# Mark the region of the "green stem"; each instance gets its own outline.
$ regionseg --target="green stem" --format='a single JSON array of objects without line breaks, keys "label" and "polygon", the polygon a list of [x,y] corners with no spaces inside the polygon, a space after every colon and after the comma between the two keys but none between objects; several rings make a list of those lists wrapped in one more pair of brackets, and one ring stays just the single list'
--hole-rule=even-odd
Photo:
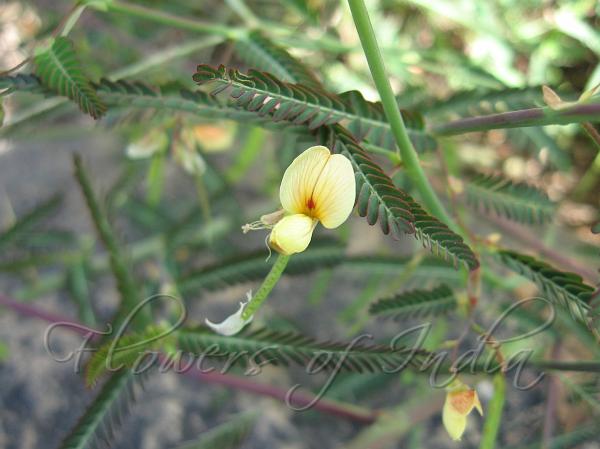
[{"label": "green stem", "polygon": [[420,164],[418,156],[411,143],[387,75],[384,64],[368,14],[366,7],[363,0],[348,0],[356,28],[375,84],[380,96],[386,117],[390,125],[399,150],[399,154],[409,177],[418,191],[422,200],[431,213],[435,215],[455,231],[456,226],[448,215],[425,175]]},{"label": "green stem", "polygon": [[486,411],[486,418],[481,439],[479,449],[494,449],[496,443],[501,421],[506,391],[506,381],[503,373],[497,373],[493,379],[494,391],[493,396]]},{"label": "green stem", "polygon": [[225,0],[228,6],[251,28],[256,28],[260,26],[260,20],[253,12],[244,2],[243,0]]},{"label": "green stem", "polygon": [[148,204],[153,207],[156,207],[160,202],[162,195],[164,183],[164,173],[166,158],[165,152],[160,152],[153,155],[150,164],[147,175],[146,198]]},{"label": "green stem", "polygon": [[402,164],[402,160],[398,152],[393,151],[371,144],[366,141],[361,142],[361,146],[365,148],[368,152],[381,155],[387,157],[390,162],[396,166],[400,166]]},{"label": "green stem", "polygon": [[268,296],[269,294],[277,283],[289,261],[290,256],[281,254],[279,254],[277,259],[256,294],[252,298],[245,308],[242,314],[242,319],[247,320],[255,313]]},{"label": "green stem", "polygon": [[143,73],[163,64],[165,64],[173,60],[187,56],[197,51],[210,47],[216,46],[224,41],[222,36],[207,36],[200,38],[196,37],[190,40],[155,52],[146,58],[112,72],[106,77],[113,82],[124,78],[128,78]]},{"label": "green stem", "polygon": [[[152,9],[140,5],[117,1],[113,1],[106,3],[106,11],[113,12],[123,13],[131,16],[149,20],[177,28],[190,31],[212,34],[222,36],[228,38],[235,39],[245,36],[246,29],[234,28],[230,26],[193,20]],[[90,6],[94,7],[93,2]]]},{"label": "green stem", "polygon": [[85,5],[79,5],[71,12],[67,18],[64,26],[60,34],[62,36],[67,36],[71,31],[80,18],[86,7]]}]

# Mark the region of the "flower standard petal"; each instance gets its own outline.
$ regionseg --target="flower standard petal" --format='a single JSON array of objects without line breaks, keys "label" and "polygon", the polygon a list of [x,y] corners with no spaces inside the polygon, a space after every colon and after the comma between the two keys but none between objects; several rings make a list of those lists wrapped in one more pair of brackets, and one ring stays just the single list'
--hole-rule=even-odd
[{"label": "flower standard petal", "polygon": [[296,157],[284,173],[280,187],[280,199],[283,209],[290,214],[302,214],[309,215],[309,203],[318,179],[328,161],[331,156],[330,150],[323,146],[312,146]]},{"label": "flower standard petal", "polygon": [[324,227],[331,229],[338,227],[348,218],[354,206],[356,194],[356,183],[353,169],[349,159],[340,154],[335,154],[330,156],[315,185],[312,196],[312,204],[314,208],[312,216],[319,219]]},{"label": "flower standard petal", "polygon": [[310,243],[313,231],[316,225],[316,220],[304,214],[294,214],[282,218],[273,228],[269,238],[269,244],[277,251],[285,255],[289,255],[304,251]]}]

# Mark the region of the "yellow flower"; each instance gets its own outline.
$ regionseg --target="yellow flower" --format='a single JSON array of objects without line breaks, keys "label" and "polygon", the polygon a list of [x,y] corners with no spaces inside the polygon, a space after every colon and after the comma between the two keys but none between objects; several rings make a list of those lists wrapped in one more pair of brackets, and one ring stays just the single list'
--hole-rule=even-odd
[{"label": "yellow flower", "polygon": [[456,441],[460,440],[465,430],[467,422],[467,417],[475,407],[483,417],[483,411],[476,391],[463,383],[456,378],[447,388],[447,393],[442,415],[444,425],[451,438]]},{"label": "yellow flower", "polygon": [[290,255],[304,251],[309,244],[314,230],[319,221],[327,228],[332,229],[338,227],[347,219],[353,208],[356,194],[356,188],[354,174],[350,161],[344,156],[337,154],[332,155],[326,147],[315,146],[306,150],[293,161],[284,173],[280,188],[280,199],[283,209],[263,216],[256,222],[244,225],[242,229],[244,233],[257,229],[272,228],[269,238],[269,245],[282,254],[274,265],[255,297],[249,292],[247,302],[241,302],[238,310],[220,323],[214,323],[206,318],[205,323],[216,332],[228,336],[235,335],[250,322],[257,307],[264,301],[284,270]]},{"label": "yellow flower", "polygon": [[289,255],[304,251],[309,244],[314,230],[319,221],[328,229],[333,229],[341,225],[348,217],[354,205],[356,192],[354,173],[350,162],[344,155],[332,154],[325,146],[313,146],[298,156],[285,171],[280,188],[280,199],[285,215],[274,226],[269,238],[270,245],[281,254]]},{"label": "yellow flower", "polygon": [[229,149],[233,144],[236,132],[236,123],[227,121],[212,124],[200,124],[193,127],[193,134],[195,139],[206,153],[220,152]]}]

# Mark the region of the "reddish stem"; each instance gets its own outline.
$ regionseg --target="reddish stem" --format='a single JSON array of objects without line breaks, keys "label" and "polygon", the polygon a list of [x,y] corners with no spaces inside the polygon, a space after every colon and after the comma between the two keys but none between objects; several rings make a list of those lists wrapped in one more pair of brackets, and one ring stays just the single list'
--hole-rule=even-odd
[{"label": "reddish stem", "polygon": [[[204,372],[196,367],[177,373],[208,383],[221,385],[239,390],[273,398],[284,402],[288,401],[288,390],[283,389],[248,380],[242,377],[215,372]],[[366,424],[374,423],[378,416],[378,412],[352,405],[340,403],[329,399],[321,398],[315,401],[316,397],[313,393],[296,390],[290,400],[291,404],[295,407],[304,407],[314,402],[313,409],[335,416]],[[81,335],[89,335],[90,329],[68,318],[42,310],[34,306],[17,301],[4,295],[0,294],[0,304],[17,312],[22,315],[39,319],[52,324],[61,323],[70,330]],[[165,362],[167,355],[160,355],[161,359]]]},{"label": "reddish stem", "polygon": [[573,123],[592,122],[597,121],[600,115],[600,103],[590,103],[588,104],[579,104],[564,110],[556,111],[549,108],[535,108],[506,112],[474,117],[463,118],[433,127],[432,131],[435,135],[442,136],[447,136],[494,129],[552,125],[553,124],[564,125]]}]

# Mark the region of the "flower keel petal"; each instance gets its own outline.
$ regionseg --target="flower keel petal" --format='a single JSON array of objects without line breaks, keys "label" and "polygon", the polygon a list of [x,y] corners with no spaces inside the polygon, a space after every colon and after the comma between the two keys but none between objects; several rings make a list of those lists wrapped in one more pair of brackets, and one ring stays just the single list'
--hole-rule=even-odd
[{"label": "flower keel petal", "polygon": [[274,226],[269,238],[269,243],[272,248],[285,255],[289,255],[304,251],[310,243],[313,231],[316,225],[316,220],[304,214],[295,214],[284,217]]}]

